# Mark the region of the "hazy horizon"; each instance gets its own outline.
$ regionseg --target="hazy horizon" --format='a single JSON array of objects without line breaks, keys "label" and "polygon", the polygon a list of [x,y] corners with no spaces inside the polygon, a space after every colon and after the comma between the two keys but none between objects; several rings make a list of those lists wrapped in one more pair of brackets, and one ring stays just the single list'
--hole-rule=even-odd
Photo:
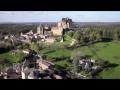
[{"label": "hazy horizon", "polygon": [[[4,23],[59,23],[57,22],[0,22],[1,24]],[[77,23],[120,23],[120,22],[74,22]]]},{"label": "hazy horizon", "polygon": [[120,11],[0,11],[0,23],[19,23],[23,22],[22,23],[26,22],[30,23],[29,22],[35,23],[36,22],[58,22],[62,19],[60,18],[64,18],[66,17],[70,18],[75,22],[120,22]]}]

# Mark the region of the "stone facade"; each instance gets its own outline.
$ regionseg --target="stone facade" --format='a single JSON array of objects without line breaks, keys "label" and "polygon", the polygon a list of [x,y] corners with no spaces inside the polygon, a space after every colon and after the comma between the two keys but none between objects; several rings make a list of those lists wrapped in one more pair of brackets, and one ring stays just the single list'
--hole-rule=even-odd
[{"label": "stone facade", "polygon": [[72,28],[72,19],[66,18],[62,18],[61,22],[64,29],[71,28]]},{"label": "stone facade", "polygon": [[43,36],[44,32],[44,29],[41,25],[37,27],[37,34],[42,34]]},{"label": "stone facade", "polygon": [[37,33],[40,34],[48,34],[46,32],[50,31],[49,32],[51,31],[54,37],[55,36],[62,36],[63,35],[63,31],[66,29],[68,29],[72,28],[72,19],[66,18],[61,18],[63,19],[59,22],[58,23],[56,27],[53,27],[49,28],[47,24],[43,27],[42,26],[38,26],[37,29]]},{"label": "stone facade", "polygon": [[54,36],[62,36],[63,34],[63,28],[61,27],[52,27],[51,30],[52,31]]},{"label": "stone facade", "polygon": [[54,37],[50,37],[46,39],[46,42],[49,43],[54,43],[55,42],[55,38]]}]

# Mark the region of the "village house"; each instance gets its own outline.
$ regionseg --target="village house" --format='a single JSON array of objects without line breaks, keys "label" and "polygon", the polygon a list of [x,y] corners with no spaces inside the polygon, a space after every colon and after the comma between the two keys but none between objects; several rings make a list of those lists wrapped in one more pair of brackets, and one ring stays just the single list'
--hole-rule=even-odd
[{"label": "village house", "polygon": [[[1,69],[0,78],[7,79],[62,79],[62,77],[60,76],[55,74],[54,66],[56,65],[48,61],[42,59],[40,55],[36,55],[33,56],[36,56],[34,57],[32,58],[34,58],[36,59],[35,62],[36,63],[31,63],[33,62],[25,59],[24,62],[20,63],[14,63],[12,67],[11,67],[6,68],[2,70]],[[35,57],[36,57],[37,56],[37,58],[36,58]],[[38,57],[38,56],[39,56],[39,59]],[[37,64],[37,68],[36,66]]]},{"label": "village house", "polygon": [[17,74],[13,68],[9,67],[7,68],[6,68],[1,71],[1,75],[3,76],[3,79],[19,79],[19,75]]},{"label": "village house", "polygon": [[45,42],[49,43],[53,43],[57,40],[53,37],[49,37],[45,39]]},{"label": "village house", "polygon": [[50,76],[54,74],[56,72],[53,70],[48,68],[48,70],[47,68],[44,72],[48,74]]},{"label": "village house", "polygon": [[22,79],[33,79],[31,78],[36,79],[37,79],[37,75],[39,74],[35,74],[35,72],[39,72],[38,69],[33,68],[35,67],[29,68],[28,65],[28,61],[26,59],[23,63],[22,67],[21,68],[21,73]]},{"label": "village house", "polygon": [[24,48],[23,53],[28,54],[30,53],[30,50],[29,49],[25,49]]},{"label": "village house", "polygon": [[26,39],[22,36],[19,37],[20,41],[24,41]]},{"label": "village house", "polygon": [[12,50],[11,53],[12,55],[16,55],[21,51],[17,49],[18,50]]},{"label": "village house", "polygon": [[[32,73],[30,72],[38,71],[34,68],[30,68],[26,67],[21,71],[22,79],[28,79],[32,76],[28,74]],[[34,79],[36,76],[33,76]],[[29,76],[29,77],[28,78],[28,76]]]},{"label": "village house", "polygon": [[58,75],[54,74],[55,79],[62,79],[62,77]]},{"label": "village house", "polygon": [[21,31],[21,36],[25,38],[28,38],[28,34],[23,34]]},{"label": "village house", "polygon": [[37,79],[37,78],[34,74],[34,72],[30,72],[29,76],[28,74],[28,79]]},{"label": "village house", "polygon": [[51,79],[51,77],[49,76],[45,76],[47,77],[43,77],[42,79]]},{"label": "village house", "polygon": [[9,39],[9,37],[10,36],[6,35],[4,37],[5,40]]},{"label": "village house", "polygon": [[39,77],[39,73],[40,75],[39,71],[34,71],[30,72],[30,74],[28,75],[28,79],[38,79]]},{"label": "village house", "polygon": [[21,68],[22,64],[20,63],[13,63],[13,69],[14,69],[16,73],[20,74],[21,72]]},{"label": "village house", "polygon": [[55,65],[54,64],[45,60],[41,60],[39,63],[39,67],[44,70],[49,69],[47,68],[51,68]]},{"label": "village house", "polygon": [[28,34],[31,35],[33,35],[33,30],[30,30]]},{"label": "village house", "polygon": [[96,60],[85,58],[87,59],[80,59],[79,61],[79,65],[81,68],[86,70],[98,68],[95,66],[94,67],[95,61]]}]

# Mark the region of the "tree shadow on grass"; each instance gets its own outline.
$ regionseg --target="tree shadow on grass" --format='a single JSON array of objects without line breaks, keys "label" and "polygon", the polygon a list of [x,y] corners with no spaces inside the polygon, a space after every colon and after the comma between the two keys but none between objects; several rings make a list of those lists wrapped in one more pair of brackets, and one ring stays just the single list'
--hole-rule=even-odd
[{"label": "tree shadow on grass", "polygon": [[114,67],[112,68],[119,66],[119,64],[118,64],[112,63],[114,64],[110,64],[109,67]]},{"label": "tree shadow on grass", "polygon": [[0,48],[0,54],[5,53],[11,51],[8,49],[4,48]]},{"label": "tree shadow on grass", "polygon": [[55,52],[55,50],[50,50],[52,51],[48,51],[43,54],[47,54]]},{"label": "tree shadow on grass", "polygon": [[112,42],[113,39],[111,38],[102,38],[102,42]]},{"label": "tree shadow on grass", "polygon": [[62,77],[66,77],[67,71],[65,67],[58,65],[56,65],[57,70],[56,74],[58,74],[62,76]]},{"label": "tree shadow on grass", "polygon": [[116,59],[120,59],[120,56],[115,56],[112,58]]},{"label": "tree shadow on grass", "polygon": [[85,55],[86,58],[91,58],[93,56],[91,55]]},{"label": "tree shadow on grass", "polygon": [[65,59],[70,59],[70,57],[59,57],[55,58],[52,58],[55,62],[60,61],[67,60]]},{"label": "tree shadow on grass", "polygon": [[98,60],[101,60],[101,58],[99,57],[94,49],[90,47],[91,48],[89,48],[92,53],[96,56]]}]

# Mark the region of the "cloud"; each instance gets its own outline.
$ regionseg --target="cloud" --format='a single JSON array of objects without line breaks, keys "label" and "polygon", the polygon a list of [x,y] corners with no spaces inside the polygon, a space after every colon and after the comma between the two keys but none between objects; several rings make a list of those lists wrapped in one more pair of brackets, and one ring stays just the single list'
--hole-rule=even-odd
[{"label": "cloud", "polygon": [[14,14],[14,11],[0,11],[0,14],[10,15]]},{"label": "cloud", "polygon": [[27,15],[31,14],[36,15],[40,15],[47,14],[47,12],[43,11],[0,11],[0,14],[11,15],[20,13],[18,14],[29,14]]},{"label": "cloud", "polygon": [[25,11],[21,13],[30,14],[32,14],[35,15],[33,14],[38,15],[42,15],[47,13],[44,11]]},{"label": "cloud", "polygon": [[71,18],[73,21],[77,22],[75,21],[85,22],[92,21],[90,22],[95,21],[120,21],[120,12],[98,12],[94,11],[96,12],[92,11],[93,12],[89,11],[91,12],[86,11],[82,12],[83,11],[76,11],[78,12],[74,11],[0,11],[0,22],[2,21],[6,22],[4,21],[11,21],[9,22],[16,21],[14,22],[18,21],[22,21],[20,22],[25,21],[58,21],[62,19],[60,18],[67,17]]}]

